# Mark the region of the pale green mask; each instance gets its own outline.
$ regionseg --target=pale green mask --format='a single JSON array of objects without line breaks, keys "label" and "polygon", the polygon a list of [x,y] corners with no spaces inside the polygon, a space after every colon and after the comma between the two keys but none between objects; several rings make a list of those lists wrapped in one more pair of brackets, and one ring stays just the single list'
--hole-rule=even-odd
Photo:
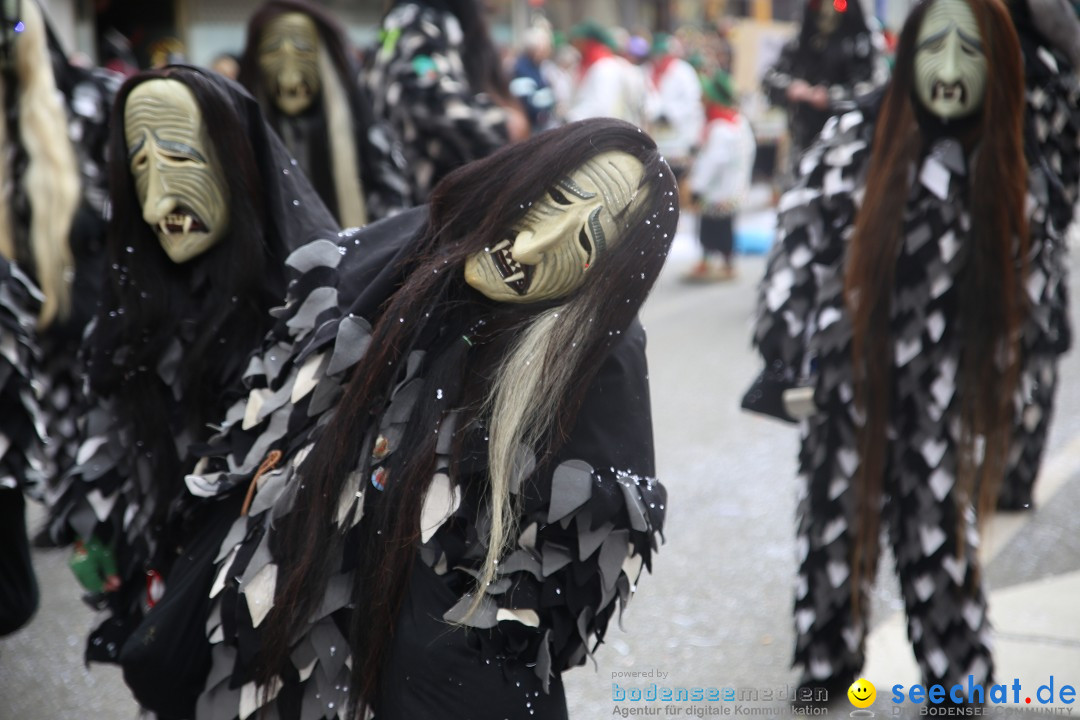
[{"label": "pale green mask", "polygon": [[268,23],[263,31],[259,45],[259,62],[264,84],[277,107],[286,115],[296,115],[306,110],[311,104],[321,87],[318,61],[319,41],[317,29],[313,20],[302,13],[293,12],[280,15]]},{"label": "pale green mask", "polygon": [[533,202],[520,224],[492,249],[470,255],[465,266],[465,279],[468,284],[493,300],[515,303],[527,303],[563,298],[585,283],[591,268],[619,241],[621,230],[615,219],[633,204],[641,202],[647,193],[637,192],[645,171],[642,163],[627,153],[611,151],[593,157],[547,191],[544,196]]},{"label": "pale green mask", "polygon": [[175,263],[183,263],[205,252],[223,237],[228,228],[228,192],[223,167],[216,157],[199,107],[190,89],[181,82],[170,79],[153,79],[139,84],[129,93],[124,110],[125,137],[130,168],[145,222],[153,227],[165,252]]},{"label": "pale green mask", "polygon": [[917,37],[914,65],[914,84],[917,97],[930,113],[947,120],[969,116],[982,106],[987,83],[987,62],[979,29],[974,13],[965,0],[939,0],[927,12]]}]

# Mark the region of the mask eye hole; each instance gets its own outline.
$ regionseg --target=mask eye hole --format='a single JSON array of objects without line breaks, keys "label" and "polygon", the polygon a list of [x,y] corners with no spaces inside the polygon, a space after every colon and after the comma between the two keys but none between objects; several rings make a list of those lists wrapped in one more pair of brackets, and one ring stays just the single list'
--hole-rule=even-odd
[{"label": "mask eye hole", "polygon": [[592,257],[592,244],[588,237],[584,227],[579,231],[578,241],[590,258]]},{"label": "mask eye hole", "polygon": [[556,188],[549,188],[548,193],[554,202],[560,205],[567,206],[572,204],[570,200],[559,190]]}]

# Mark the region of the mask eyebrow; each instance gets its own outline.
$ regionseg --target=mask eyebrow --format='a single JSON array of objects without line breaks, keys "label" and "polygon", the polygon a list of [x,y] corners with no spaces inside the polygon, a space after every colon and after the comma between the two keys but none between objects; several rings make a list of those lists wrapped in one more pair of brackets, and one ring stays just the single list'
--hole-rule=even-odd
[{"label": "mask eyebrow", "polygon": [[957,30],[958,34],[963,41],[971,45],[981,53],[984,52],[981,38],[970,36],[958,28]]},{"label": "mask eyebrow", "polygon": [[129,161],[145,146],[145,135],[133,146],[129,147],[127,156]]},{"label": "mask eyebrow", "polygon": [[156,134],[154,135],[157,146],[164,150],[175,152],[185,155],[191,156],[201,162],[206,162],[205,158],[193,147],[184,143],[161,139]]},{"label": "mask eyebrow", "polygon": [[950,26],[926,38],[921,42],[917,44],[916,49],[921,49],[936,42],[947,35],[954,27],[951,23]]}]

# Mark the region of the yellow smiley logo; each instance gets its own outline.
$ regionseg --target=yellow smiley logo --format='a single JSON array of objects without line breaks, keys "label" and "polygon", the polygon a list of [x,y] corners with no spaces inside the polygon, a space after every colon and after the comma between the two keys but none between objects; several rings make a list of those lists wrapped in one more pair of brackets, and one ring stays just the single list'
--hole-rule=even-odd
[{"label": "yellow smiley logo", "polygon": [[866,708],[873,704],[876,697],[876,690],[873,684],[864,678],[860,678],[849,687],[848,693],[848,697],[853,706],[860,708]]}]

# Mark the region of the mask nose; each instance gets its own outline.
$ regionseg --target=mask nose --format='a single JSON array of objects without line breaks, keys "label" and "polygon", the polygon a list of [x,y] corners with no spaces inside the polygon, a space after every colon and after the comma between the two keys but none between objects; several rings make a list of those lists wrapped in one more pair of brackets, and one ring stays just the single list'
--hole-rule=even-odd
[{"label": "mask nose", "polygon": [[156,167],[156,163],[151,160],[148,171],[146,196],[143,202],[143,217],[145,222],[150,225],[156,227],[160,221],[173,212],[177,205],[176,200],[168,192],[162,172]]},{"label": "mask nose", "polygon": [[955,31],[951,31],[946,37],[942,63],[938,75],[939,80],[946,84],[951,84],[957,82],[960,78],[958,56],[961,51],[959,44],[959,40]]},{"label": "mask nose", "polygon": [[514,242],[511,254],[516,261],[523,264],[536,265],[543,259],[543,255],[560,244],[568,237],[572,237],[585,217],[585,213],[577,212],[565,212],[554,218],[545,220],[534,230],[525,230],[519,233]]}]

